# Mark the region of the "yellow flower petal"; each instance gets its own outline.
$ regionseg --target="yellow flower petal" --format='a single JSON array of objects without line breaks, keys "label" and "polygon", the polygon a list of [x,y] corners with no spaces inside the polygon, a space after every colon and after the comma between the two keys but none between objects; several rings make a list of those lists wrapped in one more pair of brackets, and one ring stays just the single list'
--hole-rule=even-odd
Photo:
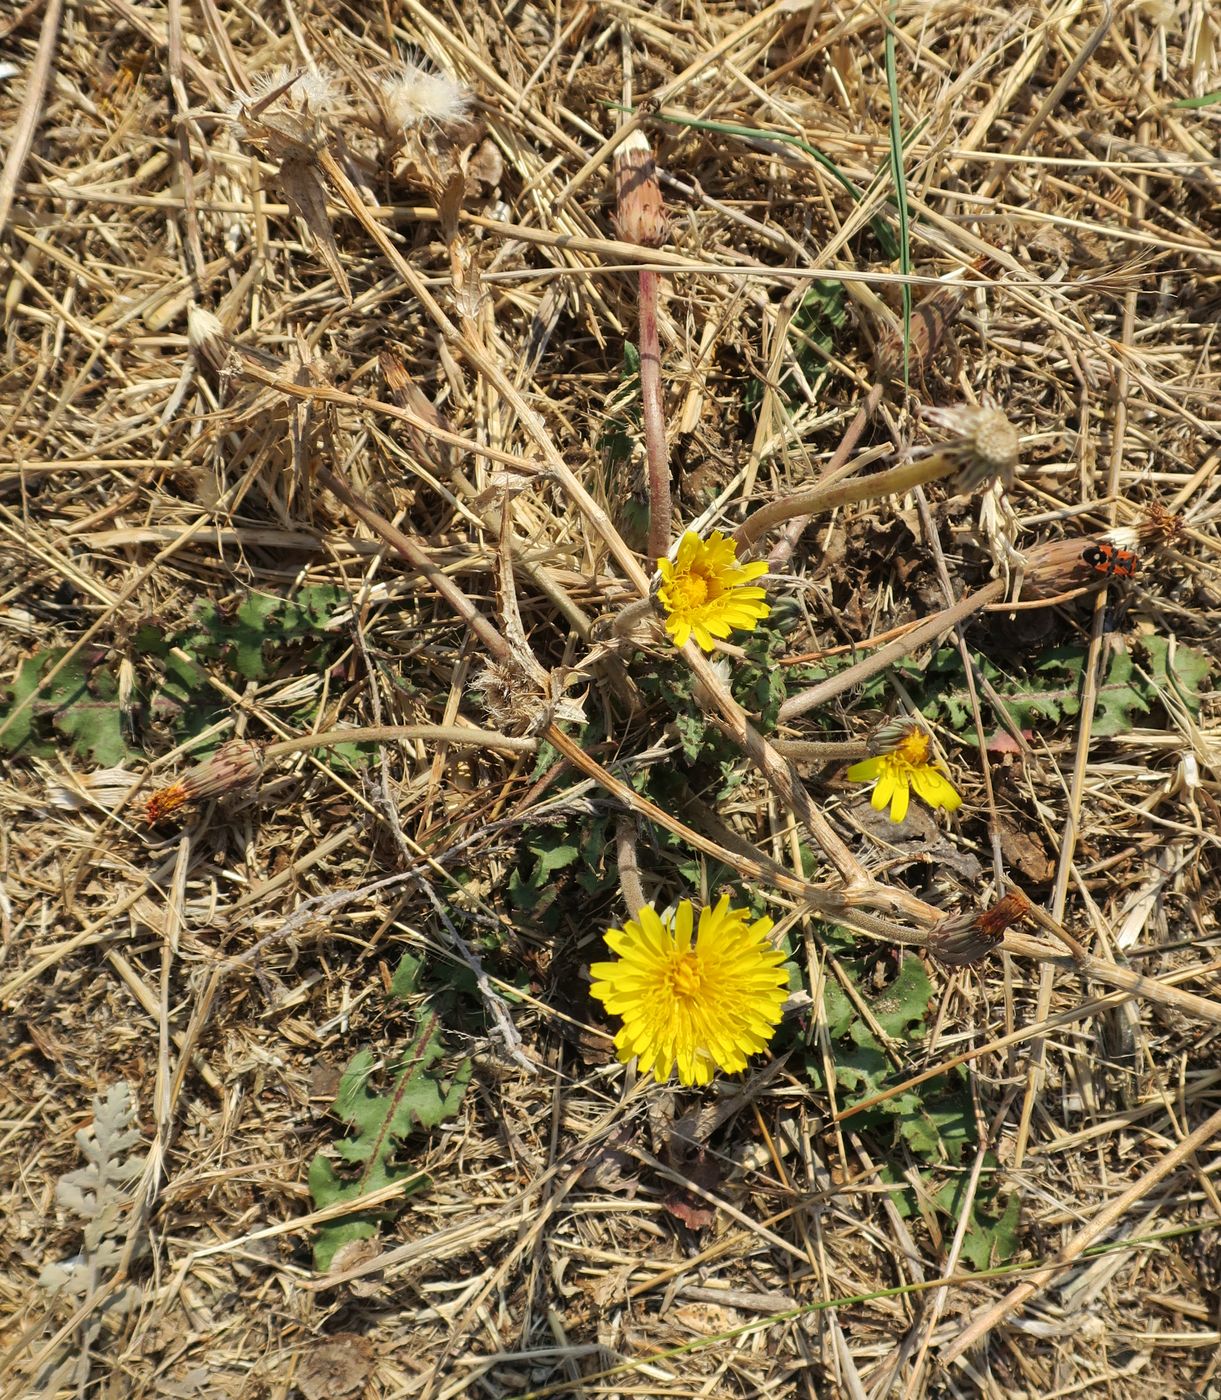
[{"label": "yellow flower petal", "polygon": [[906,816],[909,804],[910,790],[907,784],[903,782],[897,782],[891,803],[890,812],[890,820],[894,823],[901,823]]},{"label": "yellow flower petal", "polygon": [[889,805],[898,784],[898,780],[894,768],[887,763],[882,769],[872,795],[871,804],[875,810],[881,810]]},{"label": "yellow flower petal", "polygon": [[914,770],[912,776],[912,785],[918,795],[932,808],[942,807],[951,812],[956,811],[963,801],[947,777],[931,765]]},{"label": "yellow flower petal", "polygon": [[883,760],[881,756],[867,758],[851,766],[847,771],[846,777],[852,781],[871,781],[877,777],[882,767]]},{"label": "yellow flower petal", "polygon": [[942,807],[951,812],[961,806],[961,798],[948,778],[926,759],[932,742],[925,731],[914,725],[903,730],[886,752],[854,764],[846,772],[851,781],[877,780],[870,803],[877,811],[889,806],[891,820],[897,823],[904,819],[908,810],[911,790],[932,808]]}]

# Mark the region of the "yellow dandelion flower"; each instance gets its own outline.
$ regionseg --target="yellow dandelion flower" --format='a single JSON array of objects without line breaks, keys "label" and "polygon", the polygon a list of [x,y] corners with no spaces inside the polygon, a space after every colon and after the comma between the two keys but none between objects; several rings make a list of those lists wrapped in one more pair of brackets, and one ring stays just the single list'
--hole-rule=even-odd
[{"label": "yellow dandelion flower", "polygon": [[929,761],[930,736],[917,726],[909,726],[889,751],[854,764],[847,772],[848,779],[854,781],[876,781],[870,803],[878,811],[890,806],[890,821],[897,823],[903,821],[908,809],[911,789],[931,808],[943,807],[951,813],[961,805],[962,799],[946,776]]},{"label": "yellow dandelion flower", "polygon": [[715,638],[726,638],[734,628],[751,632],[770,610],[763,587],[749,586],[752,580],[768,573],[766,562],[740,563],[736,557],[736,542],[715,530],[706,541],[690,530],[682,536],[675,561],[664,558],[657,561],[662,582],[657,595],[666,613],[665,627],[677,646],[683,646],[692,634],[703,651],[712,652]]},{"label": "yellow dandelion flower", "polygon": [[668,1079],[675,1064],[682,1085],[709,1084],[716,1068],[731,1073],[745,1069],[748,1056],[765,1050],[772,1038],[788,993],[784,956],[766,939],[773,922],[767,916],[749,924],[747,909],[730,909],[728,894],[714,907],[701,909],[693,943],[694,908],[688,899],[680,902],[673,918],[664,921],[650,905],[640,909],[635,919],[607,932],[606,943],[619,960],[592,964],[592,994],[624,1022],[614,1041],[622,1063],[638,1055],[641,1072],[651,1070],[656,1081]]}]

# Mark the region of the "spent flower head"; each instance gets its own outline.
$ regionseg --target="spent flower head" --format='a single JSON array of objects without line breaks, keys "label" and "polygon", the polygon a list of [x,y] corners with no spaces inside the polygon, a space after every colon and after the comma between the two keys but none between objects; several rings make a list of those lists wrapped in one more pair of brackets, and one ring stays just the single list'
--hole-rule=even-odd
[{"label": "spent flower head", "polygon": [[328,136],[326,122],[333,114],[340,97],[337,80],[329,74],[280,65],[256,75],[247,92],[238,91],[227,113],[241,137],[264,150],[270,158],[281,160],[309,158],[327,144]]},{"label": "spent flower head", "polygon": [[637,1055],[641,1072],[652,1070],[655,1081],[667,1080],[675,1066],[682,1085],[709,1084],[716,1069],[731,1073],[746,1069],[748,1057],[767,1049],[788,995],[784,956],[767,940],[773,921],[765,917],[749,923],[749,910],[729,908],[729,895],[723,895],[715,907],[700,910],[697,928],[691,901],[681,900],[673,917],[663,920],[650,905],[639,909],[636,919],[606,933],[606,942],[618,960],[593,964],[591,993],[624,1022],[614,1041],[622,1063]]},{"label": "spent flower head", "polygon": [[727,638],[734,629],[750,631],[770,612],[765,589],[750,584],[769,571],[766,562],[741,563],[736,558],[736,542],[715,530],[706,541],[690,530],[682,536],[674,562],[666,558],[658,559],[659,584],[656,597],[665,613],[665,627],[677,646],[683,646],[692,635],[703,650],[711,653],[715,645],[714,638]]},{"label": "spent flower head", "polygon": [[191,769],[175,782],[152,793],[147,799],[145,817],[149,825],[154,825],[172,812],[192,801],[201,801],[251,787],[257,782],[263,771],[263,754],[259,746],[249,740],[233,739],[224,744],[208,759]]},{"label": "spent flower head", "polygon": [[879,811],[889,806],[890,820],[895,823],[903,822],[908,809],[912,789],[928,806],[954,812],[961,804],[962,799],[946,776],[930,760],[931,738],[919,725],[909,723],[901,726],[887,725],[869,746],[885,750],[851,766],[846,773],[849,780],[875,782],[870,804]]},{"label": "spent flower head", "polygon": [[958,491],[967,493],[996,478],[1008,488],[1012,486],[1019,460],[1019,433],[1001,409],[990,403],[979,405],[958,405],[947,407],[923,407],[921,417],[955,436],[948,441],[937,445],[931,450],[954,457],[960,464],[954,483]]},{"label": "spent flower head", "polygon": [[473,99],[471,91],[455,79],[443,73],[432,72],[418,62],[407,62],[390,74],[378,80],[392,130],[400,135],[429,122],[443,127],[460,124],[468,117]]},{"label": "spent flower head", "polygon": [[1018,890],[1012,890],[989,909],[974,913],[948,916],[931,931],[928,950],[935,959],[949,966],[969,966],[982,960],[1003,942],[1006,929],[1023,918],[1032,909],[1029,899]]},{"label": "spent flower head", "polygon": [[635,130],[628,134],[615,153],[616,211],[614,219],[620,239],[647,247],[660,247],[666,240],[668,223],[657,175],[655,160],[649,142],[642,132]]}]

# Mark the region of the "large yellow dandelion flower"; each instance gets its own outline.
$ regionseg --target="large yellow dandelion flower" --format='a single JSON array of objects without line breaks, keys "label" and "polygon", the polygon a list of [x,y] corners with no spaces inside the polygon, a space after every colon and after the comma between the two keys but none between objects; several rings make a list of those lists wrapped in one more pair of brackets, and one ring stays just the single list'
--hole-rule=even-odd
[{"label": "large yellow dandelion flower", "polygon": [[677,646],[683,646],[692,634],[703,651],[712,652],[715,638],[726,638],[733,629],[752,631],[770,610],[764,588],[749,586],[752,580],[768,573],[766,562],[739,563],[736,557],[736,543],[715,530],[706,541],[690,530],[682,536],[674,562],[666,558],[657,560],[662,582],[657,595],[666,613],[665,627]]},{"label": "large yellow dandelion flower", "polygon": [[732,1073],[745,1069],[748,1056],[764,1050],[771,1041],[788,993],[784,956],[767,941],[773,920],[765,917],[748,924],[748,910],[731,908],[726,894],[714,908],[702,908],[693,943],[693,904],[681,900],[673,918],[664,922],[650,905],[644,907],[620,929],[609,929],[605,941],[619,960],[592,964],[592,994],[624,1022],[614,1041],[621,1062],[638,1055],[641,1072],[651,1070],[657,1082],[668,1079],[676,1063],[680,1082],[687,1086],[709,1084],[716,1068]]},{"label": "large yellow dandelion flower", "polygon": [[951,813],[960,806],[962,799],[945,775],[929,761],[930,737],[925,731],[914,725],[907,727],[889,751],[854,764],[846,773],[851,781],[876,781],[870,803],[877,811],[890,806],[890,821],[900,823],[907,814],[911,789],[932,808],[943,807]]}]

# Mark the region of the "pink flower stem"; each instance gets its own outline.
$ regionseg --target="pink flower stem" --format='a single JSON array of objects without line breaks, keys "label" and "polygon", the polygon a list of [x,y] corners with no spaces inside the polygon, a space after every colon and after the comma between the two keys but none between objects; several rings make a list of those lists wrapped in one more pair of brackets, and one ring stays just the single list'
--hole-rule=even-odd
[{"label": "pink flower stem", "polygon": [[642,411],[648,469],[649,514],[648,557],[652,564],[667,554],[670,543],[672,517],[669,466],[661,385],[659,336],[657,318],[658,272],[645,268],[639,272],[639,326]]}]

